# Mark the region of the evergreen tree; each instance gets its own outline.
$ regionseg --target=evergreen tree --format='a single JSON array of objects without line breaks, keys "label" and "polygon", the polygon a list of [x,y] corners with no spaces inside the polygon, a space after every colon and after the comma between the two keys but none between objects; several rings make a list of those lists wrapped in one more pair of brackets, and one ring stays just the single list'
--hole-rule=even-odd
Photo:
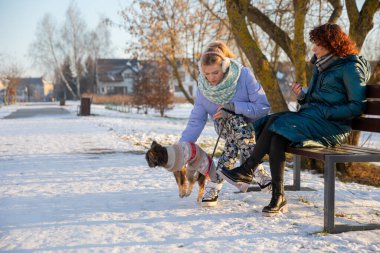
[{"label": "evergreen tree", "polygon": [[[56,90],[57,98],[60,99],[75,99],[74,95],[76,94],[76,90],[77,88],[75,83],[75,79],[71,69],[70,59],[69,57],[65,57],[65,59],[59,70],[56,71],[56,80],[57,86],[55,90]],[[64,81],[60,74],[59,73],[61,72],[63,76],[67,81],[70,88],[71,88],[73,92],[72,94],[64,83]]]}]

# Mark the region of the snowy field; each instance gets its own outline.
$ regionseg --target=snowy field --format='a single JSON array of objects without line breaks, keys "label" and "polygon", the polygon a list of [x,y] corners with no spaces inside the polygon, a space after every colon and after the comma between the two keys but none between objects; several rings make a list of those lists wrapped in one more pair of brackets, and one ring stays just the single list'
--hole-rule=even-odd
[{"label": "snowy field", "polygon": [[[152,112],[148,115],[110,111],[101,106],[92,106],[92,117],[76,117],[77,103],[69,102],[62,113],[10,119],[2,119],[17,110],[45,108],[61,108],[53,104],[27,104],[0,108],[0,252],[380,252],[380,231],[351,232],[334,235],[322,233],[323,227],[323,180],[320,175],[302,172],[302,186],[313,188],[317,191],[286,192],[290,213],[273,218],[263,217],[260,210],[270,201],[270,194],[255,192],[237,194],[233,186],[225,184],[221,192],[219,205],[214,208],[201,208],[196,201],[197,185],[189,198],[179,199],[174,177],[162,168],[148,168],[143,154],[153,139],[165,144],[177,142],[185,125],[192,106],[182,104],[169,112],[167,118],[160,118],[157,113]],[[380,223],[380,189],[353,183],[336,182],[336,195],[337,223],[359,224],[364,223]],[[210,154],[217,138],[212,125],[208,123],[199,142]],[[364,135],[363,142],[372,147],[380,147],[380,138],[374,135],[369,141]],[[292,169],[286,169],[286,183],[291,183]]]}]

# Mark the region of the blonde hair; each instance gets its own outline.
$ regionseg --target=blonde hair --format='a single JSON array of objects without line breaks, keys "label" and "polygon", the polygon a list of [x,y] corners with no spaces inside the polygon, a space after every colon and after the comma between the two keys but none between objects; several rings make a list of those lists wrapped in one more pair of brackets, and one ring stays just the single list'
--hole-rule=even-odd
[{"label": "blonde hair", "polygon": [[220,41],[214,41],[208,45],[201,57],[200,62],[203,65],[212,65],[216,63],[221,64],[224,59],[227,58],[234,58],[235,56],[230,50],[224,42]]}]

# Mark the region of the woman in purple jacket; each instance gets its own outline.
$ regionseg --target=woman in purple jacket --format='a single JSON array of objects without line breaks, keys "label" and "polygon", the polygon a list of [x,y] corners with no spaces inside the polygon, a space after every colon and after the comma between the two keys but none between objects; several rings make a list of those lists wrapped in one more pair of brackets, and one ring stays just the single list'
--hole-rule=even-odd
[{"label": "woman in purple jacket", "polygon": [[[202,55],[199,64],[198,90],[196,96],[194,107],[192,111],[186,128],[183,132],[180,141],[186,141],[195,143],[203,130],[208,118],[208,116],[213,119],[216,131],[225,141],[225,146],[221,156],[220,156],[216,170],[224,168],[233,169],[239,151],[244,160],[249,157],[255,143],[254,134],[249,123],[268,114],[270,107],[265,92],[248,68],[244,67],[233,59],[234,55],[223,42],[217,41],[210,44]],[[202,206],[215,206],[217,203],[218,194],[222,186],[223,179],[219,178],[215,171],[209,171],[210,181],[207,182],[205,194],[202,200]],[[255,178],[261,189],[267,190],[271,190],[271,179],[269,175],[262,166],[257,171]]]}]

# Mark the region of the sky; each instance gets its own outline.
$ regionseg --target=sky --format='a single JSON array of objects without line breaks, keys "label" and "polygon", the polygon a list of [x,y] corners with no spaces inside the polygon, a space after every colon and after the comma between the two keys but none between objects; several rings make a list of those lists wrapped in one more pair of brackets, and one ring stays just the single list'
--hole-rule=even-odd
[{"label": "sky", "polygon": [[[42,71],[32,65],[32,61],[28,55],[28,50],[29,46],[35,39],[35,34],[38,23],[46,13],[52,14],[59,26],[63,24],[65,19],[65,13],[69,5],[74,2],[82,14],[88,29],[94,29],[98,23],[102,15],[108,17],[115,22],[123,20],[117,13],[131,2],[131,0],[33,0],[0,0],[0,54],[22,66],[24,70],[24,76],[42,76]],[[119,58],[126,57],[124,50],[125,42],[130,38],[126,32],[117,28],[110,28],[111,34],[111,39],[114,50],[114,57]]]},{"label": "sky", "polygon": [[[121,22],[122,18],[117,13],[133,1],[131,0],[36,0],[0,0],[0,65],[3,59],[11,59],[12,62],[22,66],[24,77],[38,77],[44,74],[42,70],[33,65],[33,61],[28,55],[28,51],[29,47],[35,39],[35,34],[38,23],[46,13],[50,13],[56,20],[56,22],[59,26],[63,24],[65,19],[65,13],[69,5],[74,2],[79,9],[87,25],[87,29],[94,29],[98,23],[101,16],[105,16],[116,22]],[[110,27],[113,53],[110,57],[121,58],[129,57],[125,53],[125,43],[132,38],[125,31],[115,27]],[[357,0],[360,9],[364,0]]]}]

